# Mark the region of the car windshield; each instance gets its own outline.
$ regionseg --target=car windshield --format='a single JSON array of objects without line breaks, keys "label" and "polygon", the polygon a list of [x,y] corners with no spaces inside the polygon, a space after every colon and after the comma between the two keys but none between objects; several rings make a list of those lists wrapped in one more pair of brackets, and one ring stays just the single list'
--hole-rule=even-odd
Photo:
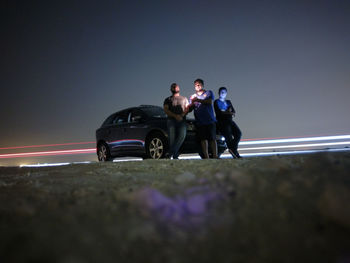
[{"label": "car windshield", "polygon": [[150,117],[158,118],[162,118],[166,117],[166,115],[163,109],[164,108],[158,107],[146,107],[141,109]]}]

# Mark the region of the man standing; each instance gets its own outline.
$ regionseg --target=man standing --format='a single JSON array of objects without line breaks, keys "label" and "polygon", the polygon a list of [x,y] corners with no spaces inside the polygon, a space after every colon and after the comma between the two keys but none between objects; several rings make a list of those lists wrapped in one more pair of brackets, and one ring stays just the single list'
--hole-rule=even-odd
[{"label": "man standing", "polygon": [[232,117],[234,117],[236,112],[235,111],[230,100],[226,100],[227,91],[226,87],[221,87],[219,90],[219,99],[214,101],[214,107],[216,115],[218,127],[221,133],[225,138],[227,145],[229,151],[233,158],[242,158],[238,152],[237,148],[242,135],[241,131],[237,125],[233,120]]},{"label": "man standing", "polygon": [[194,114],[196,121],[197,131],[197,135],[200,140],[202,152],[205,159],[209,158],[208,147],[208,141],[212,152],[213,158],[218,158],[217,152],[216,133],[216,121],[213,108],[212,103],[214,99],[214,93],[210,90],[204,90],[204,81],[201,79],[196,79],[194,82],[194,86],[196,93],[191,96],[190,101],[191,108],[194,109]]},{"label": "man standing", "polygon": [[186,119],[185,117],[188,112],[188,107],[189,103],[186,97],[180,96],[180,89],[178,84],[172,83],[170,89],[172,96],[166,98],[163,105],[165,113],[167,114],[168,118],[167,124],[169,137],[169,155],[174,159],[178,159],[179,154],[179,150],[186,136],[186,132],[187,128]]}]

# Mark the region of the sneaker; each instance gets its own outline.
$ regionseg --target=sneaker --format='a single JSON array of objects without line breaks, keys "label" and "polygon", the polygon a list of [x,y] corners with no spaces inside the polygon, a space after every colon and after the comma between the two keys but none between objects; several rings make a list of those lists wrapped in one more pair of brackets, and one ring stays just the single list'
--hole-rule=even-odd
[{"label": "sneaker", "polygon": [[237,159],[238,158],[242,158],[238,152],[237,150],[235,151],[233,151],[233,152]]},{"label": "sneaker", "polygon": [[231,149],[228,150],[231,155],[232,155],[233,159],[237,159],[237,157]]}]

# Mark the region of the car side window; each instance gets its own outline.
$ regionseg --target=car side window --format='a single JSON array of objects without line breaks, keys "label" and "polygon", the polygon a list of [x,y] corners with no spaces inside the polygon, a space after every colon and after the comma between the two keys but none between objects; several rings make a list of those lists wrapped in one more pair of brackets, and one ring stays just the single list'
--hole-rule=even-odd
[{"label": "car side window", "polygon": [[113,124],[119,125],[125,123],[129,122],[128,121],[128,114],[126,112],[122,112],[124,113],[117,114],[115,120],[114,118]]},{"label": "car side window", "polygon": [[131,123],[135,123],[139,122],[144,119],[145,119],[145,116],[143,112],[139,110],[134,110],[130,112],[129,118],[129,122]]}]

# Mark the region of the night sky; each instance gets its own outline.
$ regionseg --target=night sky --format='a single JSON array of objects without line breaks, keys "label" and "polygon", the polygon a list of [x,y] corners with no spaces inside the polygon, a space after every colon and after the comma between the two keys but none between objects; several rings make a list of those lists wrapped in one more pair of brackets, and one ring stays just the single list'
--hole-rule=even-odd
[{"label": "night sky", "polygon": [[170,95],[170,84],[177,81],[183,95],[188,97],[194,93],[193,81],[197,78],[205,79],[205,88],[214,91],[216,98],[219,86],[228,87],[228,96],[237,111],[236,121],[243,133],[242,139],[323,135],[349,134],[350,90],[350,0],[280,1],[209,1],[203,0],[169,1],[165,0],[153,1],[49,1],[6,1],[2,6],[1,62],[0,147],[56,143],[95,141],[95,131],[109,114],[124,108],[144,104],[163,105],[164,98]]}]

